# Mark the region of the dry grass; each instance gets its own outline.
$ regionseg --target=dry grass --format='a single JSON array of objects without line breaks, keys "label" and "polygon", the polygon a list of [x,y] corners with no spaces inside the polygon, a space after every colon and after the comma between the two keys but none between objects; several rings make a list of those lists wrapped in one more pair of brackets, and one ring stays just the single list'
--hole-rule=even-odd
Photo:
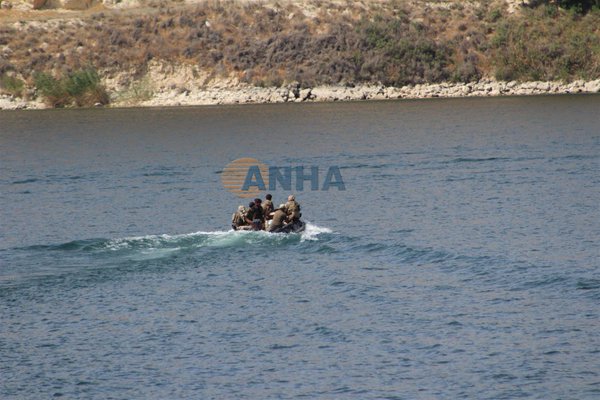
[{"label": "dry grass", "polygon": [[[545,6],[510,17],[504,9],[485,1],[471,7],[464,7],[457,3],[450,7],[408,7],[406,2],[309,2],[300,7],[291,3],[274,3],[211,1],[193,6],[185,6],[174,3],[156,3],[153,12],[133,13],[94,12],[86,14],[84,19],[54,20],[52,24],[23,23],[19,29],[13,24],[0,24],[0,75],[10,72],[22,77],[28,84],[32,84],[35,73],[44,72],[56,77],[64,77],[91,66],[104,73],[127,70],[143,76],[150,60],[157,59],[196,65],[217,75],[236,76],[243,81],[262,86],[278,86],[295,80],[304,86],[360,82],[400,85],[426,82],[457,81],[473,81],[487,75],[505,79],[590,79],[599,77],[600,31],[600,12],[594,11],[582,16],[561,10],[550,13]],[[2,54],[3,45],[11,49],[10,55]]]}]

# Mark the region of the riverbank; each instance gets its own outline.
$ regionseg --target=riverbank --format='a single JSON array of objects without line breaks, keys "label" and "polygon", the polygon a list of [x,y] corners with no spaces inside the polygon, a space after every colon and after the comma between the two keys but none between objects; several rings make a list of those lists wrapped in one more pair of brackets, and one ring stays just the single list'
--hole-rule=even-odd
[{"label": "riverbank", "polygon": [[100,104],[116,107],[329,101],[442,97],[556,94],[598,92],[600,76],[600,9],[581,11],[559,7],[551,2],[526,3],[502,0],[478,1],[438,1],[410,0],[387,2],[377,0],[345,1],[338,0],[264,1],[157,1],[141,4],[129,2],[127,10],[114,8],[114,3],[90,1],[90,8],[80,11],[47,9],[35,10],[0,9],[0,97],[0,108],[91,107]]},{"label": "riverbank", "polygon": [[[528,82],[500,82],[492,80],[486,80],[470,83],[450,83],[411,85],[400,87],[388,87],[381,85],[319,86],[312,88],[301,88],[297,85],[289,85],[285,87],[256,87],[248,86],[181,89],[181,88],[165,89],[155,92],[151,96],[140,99],[122,98],[117,97],[106,107],[156,107],[210,105],[321,102],[406,99],[513,96],[581,94],[600,93],[600,79],[588,82],[580,80],[569,83],[536,81]],[[31,109],[49,108],[40,100],[27,101],[13,96],[0,96],[0,110]]]},{"label": "riverbank", "polygon": [[[280,88],[271,88],[249,87],[232,89],[186,90],[174,90],[157,93],[154,98],[138,103],[130,104],[136,106],[160,106],[238,104],[254,103],[319,102],[398,99],[405,99],[465,97],[513,96],[555,94],[600,93],[600,79],[591,82],[577,81],[569,83],[553,82],[499,82],[491,80],[484,80],[472,83],[449,83],[410,85],[402,87],[388,87],[380,85],[322,86],[302,89],[297,85]],[[115,106],[129,105],[125,103],[114,102]]]}]

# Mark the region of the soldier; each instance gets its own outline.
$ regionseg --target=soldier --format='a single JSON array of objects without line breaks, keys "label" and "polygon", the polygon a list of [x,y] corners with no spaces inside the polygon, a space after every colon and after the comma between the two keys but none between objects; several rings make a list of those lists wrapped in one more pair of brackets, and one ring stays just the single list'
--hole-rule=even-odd
[{"label": "soldier", "polygon": [[245,219],[247,223],[251,225],[253,230],[263,230],[263,225],[264,219],[263,210],[261,204],[263,202],[258,198],[251,202],[249,206],[251,208],[247,211]]},{"label": "soldier", "polygon": [[235,212],[232,216],[232,229],[237,230],[241,227],[247,225],[245,218],[246,210],[244,206],[240,205],[238,208],[237,212]]},{"label": "soldier", "polygon": [[271,232],[284,226],[285,220],[287,216],[286,206],[285,204],[281,204],[274,212],[271,223],[268,228],[268,231]]},{"label": "soldier", "polygon": [[264,213],[265,219],[267,220],[271,219],[271,218],[270,214],[274,211],[274,207],[272,201],[272,196],[271,194],[267,194],[265,198],[267,198],[266,199],[262,205]]},{"label": "soldier", "polygon": [[291,195],[289,196],[288,197],[288,202],[285,204],[289,222],[294,222],[300,219],[301,215],[300,210],[300,206],[295,200],[295,196]]}]

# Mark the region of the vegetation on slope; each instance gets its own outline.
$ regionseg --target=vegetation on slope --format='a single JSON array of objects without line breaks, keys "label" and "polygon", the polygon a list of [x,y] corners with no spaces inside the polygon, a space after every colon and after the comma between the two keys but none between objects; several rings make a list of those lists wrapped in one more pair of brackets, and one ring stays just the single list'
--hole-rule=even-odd
[{"label": "vegetation on slope", "polygon": [[100,83],[100,79],[96,71],[92,69],[83,69],[72,73],[58,79],[46,73],[36,73],[34,77],[35,86],[50,105],[54,107],[61,107],[71,105],[90,107],[99,104],[103,105],[108,104],[109,100],[108,94],[104,88]]},{"label": "vegetation on slope", "polygon": [[470,82],[485,76],[506,80],[556,80],[595,79],[600,77],[600,10],[596,7],[574,7],[570,10],[560,8],[553,2],[510,14],[498,3],[483,1],[466,6],[457,1],[448,7],[430,1],[420,7],[408,7],[407,2],[318,2],[314,0],[300,6],[288,3],[226,2],[214,1],[192,6],[175,6],[171,3],[159,3],[152,12],[119,14],[101,11],[84,20],[59,20],[44,24],[36,23],[0,26],[0,49],[9,47],[9,55],[0,53],[0,76],[21,76],[29,85],[33,85],[55,106],[104,102],[101,88],[95,79],[87,79],[90,89],[81,93],[68,88],[72,80],[81,73],[93,74],[93,70],[108,74],[123,71],[131,72],[132,76],[143,76],[150,60],[157,59],[192,64],[217,76],[237,76],[241,81],[260,86],[278,86],[295,81],[306,87],[322,84],[378,83],[395,86],[446,81]]}]

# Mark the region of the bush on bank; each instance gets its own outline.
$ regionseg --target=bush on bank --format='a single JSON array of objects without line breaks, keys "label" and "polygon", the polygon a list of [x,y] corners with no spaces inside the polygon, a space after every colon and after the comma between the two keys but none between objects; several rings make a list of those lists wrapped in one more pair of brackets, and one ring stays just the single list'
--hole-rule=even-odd
[{"label": "bush on bank", "polygon": [[499,80],[562,80],[583,79],[590,80],[597,79],[600,75],[600,11],[596,10],[584,16],[573,11],[560,13],[551,4],[547,6],[523,11],[524,18],[511,18],[499,21],[489,42],[489,50],[494,68],[494,75]]},{"label": "bush on bank", "polygon": [[109,103],[109,98],[105,88],[101,85],[98,73],[92,69],[83,69],[71,73],[64,77],[58,79],[46,73],[36,73],[34,77],[35,87],[49,105],[53,107],[77,106],[90,107],[99,104],[104,105]]},{"label": "bush on bank", "polygon": [[5,93],[17,97],[21,97],[23,93],[25,87],[24,82],[20,79],[14,76],[5,73],[0,76],[0,93]]}]

